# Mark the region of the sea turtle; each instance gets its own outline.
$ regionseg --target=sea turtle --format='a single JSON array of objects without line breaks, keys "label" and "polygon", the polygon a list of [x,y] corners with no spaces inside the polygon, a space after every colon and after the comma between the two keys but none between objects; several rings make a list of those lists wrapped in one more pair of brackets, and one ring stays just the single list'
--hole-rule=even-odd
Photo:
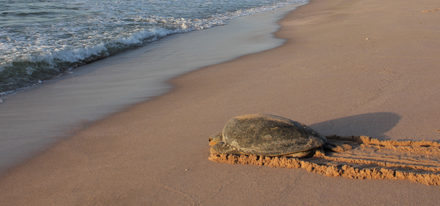
[{"label": "sea turtle", "polygon": [[318,148],[322,147],[327,141],[326,137],[322,136],[309,127],[298,122],[279,116],[267,114],[249,114],[235,117],[229,120],[224,127],[222,133],[214,137],[210,138],[211,154],[251,154],[265,156],[279,156],[302,157],[308,156]]}]

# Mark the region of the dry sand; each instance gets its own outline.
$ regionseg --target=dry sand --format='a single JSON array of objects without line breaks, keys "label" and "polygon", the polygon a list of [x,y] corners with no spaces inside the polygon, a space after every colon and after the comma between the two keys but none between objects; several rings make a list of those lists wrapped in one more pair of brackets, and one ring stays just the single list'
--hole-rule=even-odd
[{"label": "dry sand", "polygon": [[355,180],[346,178],[321,176],[304,170],[221,164],[208,161],[207,137],[218,132],[230,117],[246,113],[271,113],[287,117],[307,124],[325,135],[364,135],[394,139],[439,140],[440,94],[439,68],[440,40],[440,16],[438,0],[402,1],[360,0],[315,0],[291,13],[281,22],[282,28],[276,35],[288,39],[286,44],[276,49],[239,58],[233,61],[209,67],[180,77],[171,81],[176,87],[172,92],[148,102],[142,103],[102,120],[11,171],[0,179],[0,205],[373,205],[437,205],[440,194],[439,186],[428,186],[407,181],[379,180]]}]

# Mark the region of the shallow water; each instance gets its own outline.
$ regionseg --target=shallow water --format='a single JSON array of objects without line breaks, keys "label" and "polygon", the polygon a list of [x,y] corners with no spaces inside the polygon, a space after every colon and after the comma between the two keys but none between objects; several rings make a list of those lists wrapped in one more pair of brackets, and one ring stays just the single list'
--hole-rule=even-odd
[{"label": "shallow water", "polygon": [[272,33],[280,27],[274,23],[287,12],[295,8],[294,5],[272,11],[235,19],[225,26],[213,28],[206,30],[171,36],[141,48],[116,55],[97,62],[80,67],[73,73],[45,83],[34,88],[4,97],[4,103],[0,104],[0,172],[43,150],[52,144],[70,135],[75,131],[95,121],[135,103],[146,100],[169,91],[171,86],[165,83],[168,79],[204,66],[230,60],[239,56],[272,48],[281,45],[283,40],[273,38]]},{"label": "shallow water", "polygon": [[153,0],[67,0],[20,0],[16,1],[0,0],[0,92],[9,91],[48,79],[73,68],[117,53],[127,49],[140,46],[172,34],[204,29],[226,24],[232,18],[270,10],[294,3],[303,2],[303,0],[219,0],[215,1],[207,0],[175,0],[171,1]]}]

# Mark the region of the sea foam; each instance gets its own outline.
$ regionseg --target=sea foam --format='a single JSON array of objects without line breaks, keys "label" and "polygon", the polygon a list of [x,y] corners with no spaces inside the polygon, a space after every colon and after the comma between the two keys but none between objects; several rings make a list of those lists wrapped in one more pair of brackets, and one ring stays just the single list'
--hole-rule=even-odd
[{"label": "sea foam", "polygon": [[169,35],[205,29],[225,24],[233,18],[272,10],[287,5],[295,3],[304,3],[306,0],[254,0],[234,1],[230,0],[216,1],[207,1],[193,0],[183,1],[135,0],[116,3],[110,0],[94,1],[78,0],[70,3],[50,2],[41,2],[33,4],[32,8],[28,5],[20,1],[4,7],[5,2],[0,1],[0,61],[0,93],[31,85],[54,77],[68,70],[115,54],[128,49],[141,46]]}]

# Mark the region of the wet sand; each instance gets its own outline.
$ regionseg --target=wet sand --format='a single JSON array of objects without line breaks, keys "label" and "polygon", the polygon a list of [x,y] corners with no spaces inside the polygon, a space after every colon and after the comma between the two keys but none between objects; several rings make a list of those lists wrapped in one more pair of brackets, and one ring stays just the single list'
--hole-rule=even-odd
[{"label": "wet sand", "polygon": [[226,121],[233,116],[248,113],[272,113],[308,124],[323,135],[358,136],[364,135],[395,140],[440,140],[438,120],[440,113],[440,75],[438,55],[440,51],[439,28],[440,15],[437,0],[406,1],[352,0],[315,0],[287,15],[277,36],[287,39],[287,43],[276,49],[243,57],[181,76],[171,81],[175,88],[172,92],[144,103],[139,104],[96,123],[13,170],[0,179],[0,205],[252,205],[438,205],[439,187],[403,181],[387,180],[360,180],[323,176],[300,169],[271,168],[248,165],[218,164],[207,159],[209,154],[208,137],[220,131]]},{"label": "wet sand", "polygon": [[0,176],[7,169],[46,149],[56,142],[69,137],[75,132],[89,125],[94,122],[131,105],[147,100],[165,93],[171,89],[171,85],[165,84],[167,80],[202,67],[227,61],[248,54],[274,48],[282,44],[283,40],[274,38],[272,33],[280,27],[275,23],[289,11],[295,8],[294,4],[270,12],[266,12],[234,19],[226,25],[204,30],[169,36],[162,40],[153,42],[144,47],[126,52],[74,69],[71,74],[64,75],[57,79],[46,81],[41,85],[4,97],[4,101],[0,106]]}]

